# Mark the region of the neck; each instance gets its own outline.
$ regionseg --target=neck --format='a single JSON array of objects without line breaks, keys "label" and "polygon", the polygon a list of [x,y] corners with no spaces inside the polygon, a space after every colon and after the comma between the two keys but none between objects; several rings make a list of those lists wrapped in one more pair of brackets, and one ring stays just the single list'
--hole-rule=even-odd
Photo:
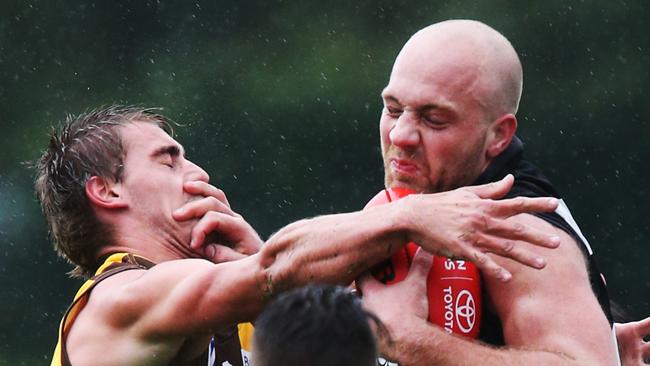
[{"label": "neck", "polygon": [[176,235],[167,232],[162,230],[152,230],[148,227],[142,227],[142,225],[123,225],[120,230],[115,230],[113,234],[113,243],[103,248],[99,254],[99,258],[111,253],[120,252],[126,252],[142,256],[156,263],[173,260],[191,258],[201,258],[200,254],[189,248],[189,240],[183,240]]}]

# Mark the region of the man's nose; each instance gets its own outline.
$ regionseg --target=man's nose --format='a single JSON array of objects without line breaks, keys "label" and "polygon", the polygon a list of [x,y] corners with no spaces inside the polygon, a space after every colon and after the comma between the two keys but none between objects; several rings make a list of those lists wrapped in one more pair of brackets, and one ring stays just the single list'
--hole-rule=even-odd
[{"label": "man's nose", "polygon": [[403,148],[415,146],[419,143],[420,135],[417,117],[414,112],[404,111],[396,121],[389,133],[389,138],[391,143],[396,146]]},{"label": "man's nose", "polygon": [[190,171],[189,176],[189,180],[203,181],[204,182],[209,183],[210,178],[208,173],[203,169],[194,163],[190,161],[188,161],[189,169]]}]

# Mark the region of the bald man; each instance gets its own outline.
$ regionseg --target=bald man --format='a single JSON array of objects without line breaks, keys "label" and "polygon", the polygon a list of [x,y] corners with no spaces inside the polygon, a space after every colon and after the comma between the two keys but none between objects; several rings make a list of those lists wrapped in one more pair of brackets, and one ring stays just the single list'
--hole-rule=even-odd
[{"label": "bald man", "polygon": [[[518,56],[508,40],[489,26],[476,21],[454,20],[432,25],[421,30],[410,38],[397,57],[388,84],[381,94],[384,104],[380,122],[381,143],[385,169],[386,187],[404,187],[427,193],[445,191],[472,184],[494,181],[510,173],[515,175],[515,184],[508,196],[558,196],[551,184],[536,167],[522,159],[523,145],[515,135],[517,124],[516,114],[522,90],[522,69]],[[427,322],[423,301],[401,300],[404,287],[383,286],[367,275],[359,283],[368,307],[379,315],[392,331],[394,343],[384,342],[382,350],[387,357],[405,365],[612,365],[619,363],[605,289],[595,265],[589,245],[572,218],[566,205],[562,203],[555,213],[535,215],[523,214],[509,218],[512,223],[530,226],[561,238],[561,247],[549,254],[545,271],[533,271],[502,258],[492,258],[514,276],[507,284],[485,276],[485,304],[481,340],[497,347],[451,335]],[[504,243],[505,251],[527,249],[540,254],[539,250],[520,241]],[[473,238],[477,246],[492,242],[492,237],[480,235]]]}]

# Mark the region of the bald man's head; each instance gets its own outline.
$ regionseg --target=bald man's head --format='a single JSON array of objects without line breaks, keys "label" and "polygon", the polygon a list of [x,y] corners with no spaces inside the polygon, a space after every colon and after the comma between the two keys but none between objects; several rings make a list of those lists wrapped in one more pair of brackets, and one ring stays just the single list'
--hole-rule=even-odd
[{"label": "bald man's head", "polygon": [[522,67],[516,52],[510,42],[496,30],[478,21],[466,20],[450,20],[431,25],[415,33],[404,46],[396,60],[391,77],[397,73],[409,72],[426,79],[435,78],[442,73],[454,74],[449,81],[454,85],[469,89],[475,99],[485,110],[488,118],[496,118],[507,113],[516,114],[522,90]]},{"label": "bald man's head", "polygon": [[440,192],[471,184],[508,145],[517,127],[516,113],[522,89],[522,68],[516,53],[506,38],[480,21],[454,20],[431,25],[414,34],[403,47],[394,64],[388,84],[382,93],[384,107],[380,121],[380,133],[385,172],[386,187],[405,187],[424,192]]}]

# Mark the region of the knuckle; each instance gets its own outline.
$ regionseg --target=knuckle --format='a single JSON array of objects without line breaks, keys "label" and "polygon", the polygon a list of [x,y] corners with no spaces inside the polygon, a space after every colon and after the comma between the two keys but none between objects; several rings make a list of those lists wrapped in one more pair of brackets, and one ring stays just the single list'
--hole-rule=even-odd
[{"label": "knuckle", "polygon": [[514,223],[513,227],[513,231],[516,233],[521,234],[525,232],[525,227],[523,224],[519,223]]},{"label": "knuckle", "polygon": [[464,243],[469,242],[471,242],[474,236],[472,231],[463,231],[458,237],[459,240]]},{"label": "knuckle", "polygon": [[196,245],[200,245],[199,246],[203,244],[203,240],[204,236],[203,232],[199,230],[195,230],[197,231],[193,231],[191,237],[196,244]]},{"label": "knuckle", "polygon": [[522,197],[519,197],[515,199],[515,206],[520,209],[524,208],[526,206],[526,202],[527,202],[526,198]]},{"label": "knuckle", "polygon": [[479,252],[474,252],[472,255],[476,263],[483,264],[485,264],[486,263],[488,258],[487,257],[486,255]]},{"label": "knuckle", "polygon": [[198,223],[196,227],[195,226],[196,232],[196,234],[200,236],[202,235],[206,235],[209,231],[209,230],[205,222],[203,223]]},{"label": "knuckle", "polygon": [[484,212],[483,211],[482,217],[484,228],[486,231],[491,229],[495,224],[494,220],[491,216]]},{"label": "knuckle", "polygon": [[502,246],[503,251],[507,253],[511,253],[513,251],[514,247],[514,242],[509,240],[508,240],[503,243],[503,248]]},{"label": "knuckle", "polygon": [[502,272],[501,268],[497,267],[496,267],[492,269],[493,275],[498,278],[502,276]]},{"label": "knuckle", "polygon": [[476,247],[481,247],[488,244],[489,242],[489,238],[488,240],[487,236],[477,233],[473,235],[473,245]]},{"label": "knuckle", "polygon": [[476,227],[481,225],[484,221],[484,216],[482,213],[478,212],[473,212],[467,216],[468,221],[472,227]]}]

